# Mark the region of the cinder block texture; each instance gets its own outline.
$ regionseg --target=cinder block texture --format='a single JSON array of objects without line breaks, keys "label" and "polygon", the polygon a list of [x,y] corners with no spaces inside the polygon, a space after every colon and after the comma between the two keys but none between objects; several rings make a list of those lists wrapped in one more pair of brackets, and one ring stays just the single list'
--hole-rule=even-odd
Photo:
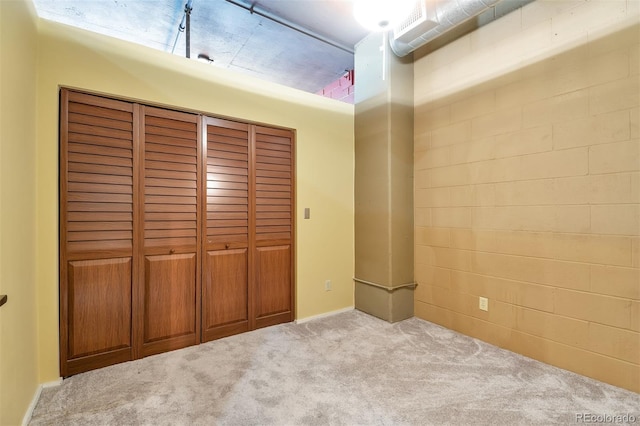
[{"label": "cinder block texture", "polygon": [[[415,311],[417,316],[551,364],[640,393],[640,107],[640,11],[635,2],[620,0],[600,2],[538,0],[429,54],[418,57],[415,66],[415,276],[418,286],[415,292]],[[489,298],[489,312],[478,310],[479,296]]]}]

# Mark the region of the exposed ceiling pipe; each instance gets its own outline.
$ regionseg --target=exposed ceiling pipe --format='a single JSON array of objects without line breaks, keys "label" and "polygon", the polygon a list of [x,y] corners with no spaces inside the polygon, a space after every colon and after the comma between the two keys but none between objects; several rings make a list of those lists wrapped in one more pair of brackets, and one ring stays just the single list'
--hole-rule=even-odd
[{"label": "exposed ceiling pipe", "polygon": [[282,18],[274,16],[266,11],[256,9],[256,2],[254,2],[249,6],[233,0],[225,0],[229,3],[246,10],[253,14],[258,15],[307,36],[351,54],[354,54],[354,49],[350,48],[321,35],[299,26]]},{"label": "exposed ceiling pipe", "polygon": [[[398,57],[403,57],[429,42],[434,40],[468,20],[482,14],[478,27],[486,24],[534,0],[445,0],[427,5],[427,10],[432,13],[427,13],[426,31],[409,41],[402,41],[390,36],[390,44],[393,51]],[[418,0],[424,2],[430,0]]]}]

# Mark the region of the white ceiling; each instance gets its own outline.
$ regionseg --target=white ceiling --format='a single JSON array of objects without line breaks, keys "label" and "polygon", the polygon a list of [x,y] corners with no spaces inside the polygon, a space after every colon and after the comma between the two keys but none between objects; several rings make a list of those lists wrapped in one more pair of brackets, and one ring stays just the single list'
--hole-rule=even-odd
[{"label": "white ceiling", "polygon": [[[212,65],[250,74],[263,79],[310,92],[316,92],[343,75],[346,70],[353,69],[353,46],[367,35],[367,30],[359,26],[352,16],[353,0],[192,0],[191,25],[191,59],[203,53],[215,60]],[[156,49],[185,56],[185,33],[178,30],[184,14],[186,0],[33,0],[40,17],[141,44]],[[329,42],[322,42],[257,14],[263,13],[308,31]],[[246,10],[252,6],[257,13]]]}]

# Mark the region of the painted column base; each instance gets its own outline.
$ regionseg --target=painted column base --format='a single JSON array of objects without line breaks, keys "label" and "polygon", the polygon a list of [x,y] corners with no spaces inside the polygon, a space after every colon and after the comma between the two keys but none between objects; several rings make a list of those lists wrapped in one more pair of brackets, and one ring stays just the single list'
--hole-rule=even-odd
[{"label": "painted column base", "polygon": [[414,285],[402,286],[394,288],[387,288],[355,280],[355,308],[361,311],[392,323],[404,320],[414,316]]}]

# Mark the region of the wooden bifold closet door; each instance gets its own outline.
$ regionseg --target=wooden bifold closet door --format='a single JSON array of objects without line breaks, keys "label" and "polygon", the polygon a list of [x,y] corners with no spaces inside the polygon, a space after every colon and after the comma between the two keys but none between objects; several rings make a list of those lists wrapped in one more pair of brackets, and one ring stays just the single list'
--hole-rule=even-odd
[{"label": "wooden bifold closet door", "polygon": [[60,138],[60,364],[62,377],[266,326],[293,320],[294,292],[294,132],[105,98],[63,89],[61,95]]},{"label": "wooden bifold closet door", "polygon": [[252,304],[254,311],[255,327],[258,328],[290,321],[293,293],[292,279],[293,275],[293,259],[294,179],[292,135],[291,131],[255,126],[254,131],[254,157],[253,168],[255,175],[255,236],[255,254],[253,268],[256,274],[254,288],[254,300]]},{"label": "wooden bifold closet door", "polygon": [[137,325],[142,331],[141,357],[195,344],[199,341],[199,313],[200,263],[198,258],[200,233],[200,221],[199,208],[201,196],[198,189],[200,178],[200,154],[198,115],[141,106],[142,165],[139,169],[141,186],[144,192],[142,223],[137,228],[141,233],[144,258],[143,267],[139,270],[138,282],[144,284],[141,288],[143,305]]},{"label": "wooden bifold closet door", "polygon": [[60,337],[61,370],[64,376],[132,359],[134,343],[132,321],[133,275],[137,240],[133,236],[134,213],[137,183],[134,173],[134,164],[138,161],[134,124],[139,110],[129,103],[104,99],[78,93],[63,91],[60,130]]},{"label": "wooden bifold closet door", "polygon": [[206,239],[203,250],[205,270],[202,295],[203,333],[203,340],[206,341],[250,330],[249,299],[250,231],[250,215],[253,203],[249,196],[250,178],[249,125],[211,118],[206,118],[206,166],[207,170],[206,195],[206,207],[203,217],[206,217]]},{"label": "wooden bifold closet door", "polygon": [[206,229],[202,310],[203,314],[203,341],[293,320],[293,225],[294,191],[293,144],[291,131],[249,125],[217,119],[206,118],[207,166],[207,178]]}]

